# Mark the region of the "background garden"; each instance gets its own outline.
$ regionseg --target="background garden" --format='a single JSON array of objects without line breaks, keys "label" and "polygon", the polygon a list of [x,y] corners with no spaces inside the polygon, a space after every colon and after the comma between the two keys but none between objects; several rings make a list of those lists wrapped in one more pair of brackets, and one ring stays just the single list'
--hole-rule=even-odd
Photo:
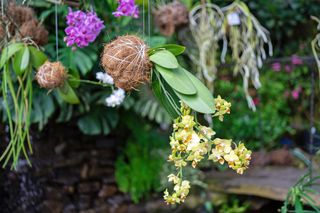
[{"label": "background garden", "polygon": [[[0,65],[0,134],[1,166],[0,209],[4,212],[217,212],[225,213],[268,212],[320,212],[320,159],[319,80],[320,24],[319,19],[320,3],[315,0],[245,0],[241,1],[147,0],[126,1],[108,0],[27,0],[21,1],[1,0],[0,21],[1,54]],[[184,176],[192,186],[185,202],[177,205],[167,205],[163,200],[163,191],[173,185],[166,179],[176,169],[168,159],[172,146],[169,138],[172,132],[173,118],[160,97],[153,94],[155,87],[152,75],[151,84],[141,85],[130,91],[120,90],[114,76],[105,75],[103,58],[104,47],[118,36],[133,35],[140,37],[150,47],[162,47],[167,44],[175,44],[187,47],[178,58],[179,64],[190,71],[201,80],[215,97],[219,95],[231,104],[231,112],[224,115],[221,123],[218,119],[203,115],[198,117],[199,122],[213,129],[218,137],[244,143],[247,148],[252,151],[249,168],[241,176],[228,169],[228,165],[202,161],[195,169],[191,165],[184,168]],[[40,81],[37,73],[46,60],[53,62],[60,61],[67,71],[68,77],[63,77],[66,83],[52,86]],[[86,25],[89,32],[93,27],[97,31],[90,42],[81,42],[73,38],[71,24],[90,12],[94,13]],[[80,9],[84,14],[75,14]]]}]

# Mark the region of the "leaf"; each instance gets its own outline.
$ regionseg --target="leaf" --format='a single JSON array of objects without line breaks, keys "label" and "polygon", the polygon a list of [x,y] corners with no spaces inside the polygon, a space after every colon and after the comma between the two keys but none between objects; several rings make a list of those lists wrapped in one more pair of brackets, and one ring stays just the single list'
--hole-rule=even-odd
[{"label": "leaf", "polygon": [[164,79],[172,88],[180,93],[188,95],[191,95],[196,94],[197,91],[191,80],[188,77],[181,67],[178,68],[173,70],[170,70],[160,66],[157,66],[156,64],[155,68],[161,75]]},{"label": "leaf", "polygon": [[165,37],[161,36],[152,36],[146,41],[149,41],[149,45],[152,46],[158,46],[163,45],[165,44],[167,39]]},{"label": "leaf", "polygon": [[78,72],[78,71],[72,69],[68,69],[69,79],[68,78],[69,85],[73,88],[78,88],[80,85],[80,76]]},{"label": "leaf", "polygon": [[111,129],[115,127],[117,124],[119,120],[118,114],[116,113],[114,109],[111,109],[104,106],[96,106],[93,110],[83,116],[78,120],[77,124],[79,128],[84,134],[93,135],[103,134],[106,135],[110,133]]},{"label": "leaf", "polygon": [[38,69],[47,59],[47,57],[43,52],[32,46],[29,46],[29,48],[31,55],[31,64],[34,68]]},{"label": "leaf", "polygon": [[13,61],[13,68],[15,73],[20,76],[23,72],[21,69],[21,65],[20,67],[22,59],[22,58],[24,51],[24,49],[20,49],[14,56]]},{"label": "leaf", "polygon": [[162,44],[164,45],[159,45],[154,47],[149,50],[149,51],[152,55],[153,53],[154,52],[165,49],[166,50],[170,52],[174,55],[177,56],[181,54],[185,51],[185,47],[180,45],[172,44]]},{"label": "leaf", "polygon": [[75,92],[69,84],[68,82],[65,82],[64,86],[60,88],[58,88],[59,93],[62,99],[68,103],[72,104],[76,104],[80,103],[79,99],[76,94]]},{"label": "leaf", "polygon": [[93,61],[91,61],[90,57],[83,52],[79,50],[77,50],[77,51],[73,53],[74,52],[70,53],[75,55],[74,56],[75,63],[83,75],[87,74],[92,68],[93,64]]},{"label": "leaf", "polygon": [[101,128],[100,124],[95,116],[90,116],[90,114],[83,117],[78,120],[77,124],[80,130],[85,134],[91,135],[95,135],[100,134],[101,130]]},{"label": "leaf", "polygon": [[169,69],[174,69],[179,67],[179,66],[178,62],[175,56],[170,52],[166,50],[161,50],[157,51],[149,57],[150,61],[154,62],[156,64]]},{"label": "leaf", "polygon": [[[179,105],[178,101],[173,97],[176,97],[175,93],[172,90],[168,85],[168,90],[164,91],[160,84],[160,81],[163,80],[160,76],[159,74],[154,73],[152,80],[152,87],[153,93],[162,106],[163,106],[168,113],[171,118],[174,119],[178,117],[179,115],[177,111],[176,111],[174,107],[170,102],[166,96],[165,93],[169,93],[173,98],[173,100],[178,107]],[[159,75],[159,79],[155,76],[158,75]],[[156,120],[160,120],[159,116]],[[158,71],[153,71],[156,72]]]},{"label": "leaf", "polygon": [[13,43],[3,49],[1,54],[0,65],[0,70],[6,62],[17,52],[24,46],[22,43]]},{"label": "leaf", "polygon": [[215,112],[214,105],[214,99],[210,92],[204,84],[198,79],[189,72],[182,68],[182,69],[193,83],[193,84],[196,88],[197,92],[195,95],[187,95],[180,93],[176,91],[177,96],[186,104],[191,108],[196,111],[202,113],[208,114],[212,114]]},{"label": "leaf", "polygon": [[23,53],[20,66],[21,71],[23,71],[28,67],[30,59],[30,52],[28,47],[25,47]]}]

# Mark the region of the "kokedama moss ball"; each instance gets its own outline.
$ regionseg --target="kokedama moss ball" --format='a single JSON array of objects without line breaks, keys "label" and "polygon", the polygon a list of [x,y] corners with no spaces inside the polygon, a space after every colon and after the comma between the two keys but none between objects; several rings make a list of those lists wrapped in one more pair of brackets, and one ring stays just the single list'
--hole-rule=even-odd
[{"label": "kokedama moss ball", "polygon": [[48,89],[52,89],[57,88],[63,86],[64,83],[67,77],[67,73],[64,67],[61,62],[51,62],[47,61],[39,68],[37,73],[35,77],[37,81],[41,88],[42,87]]},{"label": "kokedama moss ball", "polygon": [[40,24],[37,20],[34,19],[23,23],[20,28],[20,32],[23,38],[24,37],[29,37],[37,44],[41,46],[46,44],[48,41],[48,32],[44,27],[44,26]]},{"label": "kokedama moss ball", "polygon": [[[8,26],[8,32],[0,33],[0,38],[4,38],[5,34],[9,34],[8,37],[10,38],[14,37],[19,40],[26,37],[30,37],[36,44],[41,45],[45,45],[48,40],[48,32],[43,25],[39,23],[37,19],[34,17],[34,13],[32,9],[28,7],[16,5],[15,3],[10,3],[7,8],[5,16],[0,16],[0,22],[3,22],[3,24]],[[1,30],[4,31],[4,29]]]},{"label": "kokedama moss ball", "polygon": [[188,11],[184,4],[183,4],[179,1],[174,1],[174,2],[158,7],[158,9],[154,11],[155,19],[155,23],[159,29],[162,34],[166,36],[170,36],[175,32],[176,28],[188,23]]},{"label": "kokedama moss ball", "polygon": [[34,13],[32,9],[28,7],[22,6],[17,5],[13,3],[11,3],[8,5],[7,14],[18,26],[21,26],[24,22],[32,20],[34,16]]},{"label": "kokedama moss ball", "polygon": [[137,88],[141,84],[149,82],[150,76],[150,72],[152,65],[149,59],[147,52],[148,47],[143,40],[136,36],[126,35],[128,36],[121,36],[116,39],[109,44],[105,45],[101,60],[101,64],[106,72],[113,77],[115,85],[118,87],[128,91]]}]

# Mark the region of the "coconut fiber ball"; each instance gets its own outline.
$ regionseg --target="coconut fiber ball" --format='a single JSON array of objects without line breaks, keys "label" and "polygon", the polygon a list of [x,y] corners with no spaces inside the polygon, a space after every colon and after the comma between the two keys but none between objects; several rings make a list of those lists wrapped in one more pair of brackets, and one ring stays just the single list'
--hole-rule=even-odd
[{"label": "coconut fiber ball", "polygon": [[125,36],[121,36],[105,46],[101,59],[101,63],[104,69],[107,73],[113,77],[116,86],[123,89],[127,91],[138,88],[137,87],[141,84],[149,82],[150,76],[150,72],[152,65],[149,59],[147,52],[148,47],[143,40],[136,36],[129,35]]},{"label": "coconut fiber ball", "polygon": [[155,23],[156,25],[159,29],[162,34],[166,36],[170,36],[175,32],[177,28],[184,25],[188,23],[188,11],[184,4],[183,4],[179,1],[174,1],[174,2],[158,7],[158,9],[153,12],[153,13],[155,17]]},{"label": "coconut fiber ball", "polygon": [[10,3],[8,6],[7,11],[7,15],[14,21],[16,25],[20,26],[25,22],[32,20],[34,16],[34,13],[32,9],[28,7],[22,6],[17,5],[13,3]]},{"label": "coconut fiber ball", "polygon": [[29,37],[37,44],[41,46],[46,44],[48,41],[48,32],[44,27],[44,26],[34,19],[33,18],[32,20],[25,22],[21,25],[20,30],[22,37]]},{"label": "coconut fiber ball", "polygon": [[67,73],[64,67],[61,62],[51,62],[47,61],[39,68],[37,73],[35,77],[37,81],[41,88],[42,87],[48,89],[54,89],[63,86],[64,83],[67,77]]}]

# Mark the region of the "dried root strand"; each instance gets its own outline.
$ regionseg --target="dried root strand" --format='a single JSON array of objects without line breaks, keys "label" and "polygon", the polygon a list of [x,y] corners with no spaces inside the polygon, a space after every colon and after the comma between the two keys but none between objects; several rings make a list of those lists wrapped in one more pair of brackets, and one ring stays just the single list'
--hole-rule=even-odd
[{"label": "dried root strand", "polygon": [[107,73],[113,77],[116,86],[125,90],[128,91],[135,89],[141,84],[149,82],[150,78],[150,72],[152,65],[148,57],[147,50],[148,48],[144,41],[136,36],[129,35],[125,36],[121,36],[105,46],[101,59],[101,63],[104,69]]},{"label": "dried root strand", "polygon": [[51,62],[47,61],[40,67],[35,77],[40,87],[48,89],[54,89],[63,86],[67,77],[67,73],[64,67],[61,62]]}]

